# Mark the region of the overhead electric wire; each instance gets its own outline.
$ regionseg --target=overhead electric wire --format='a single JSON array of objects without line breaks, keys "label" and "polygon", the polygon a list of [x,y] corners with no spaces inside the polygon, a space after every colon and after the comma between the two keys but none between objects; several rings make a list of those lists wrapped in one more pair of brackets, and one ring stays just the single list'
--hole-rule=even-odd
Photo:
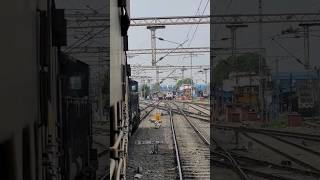
[{"label": "overhead electric wire", "polygon": [[286,53],[292,57],[299,63],[304,66],[305,66],[305,64],[291,52],[284,46],[273,38],[272,37],[272,41],[276,43],[279,47],[285,51],[286,51]]},{"label": "overhead electric wire", "polygon": [[[191,24],[187,33],[185,40],[188,41],[189,39],[189,35],[192,29],[193,25],[194,24]],[[194,16],[197,16],[200,10],[203,0],[201,0],[199,4],[196,12]],[[182,60],[184,56],[185,57],[184,55],[182,58]],[[177,59],[180,60],[180,59],[181,58]]]},{"label": "overhead electric wire", "polygon": [[[189,48],[194,38],[199,26],[201,20],[199,20],[199,22],[196,26],[196,28],[192,36],[192,37],[189,42],[188,46]],[[207,0],[206,4],[201,15],[202,16],[203,16],[208,5],[210,1],[208,0]]]},{"label": "overhead electric wire", "polygon": [[180,44],[175,48],[170,51],[166,54],[158,59],[156,62],[157,63],[162,60],[171,53],[178,49],[179,48],[183,46],[183,44],[187,42],[188,41],[184,41],[184,42]]},{"label": "overhead electric wire", "polygon": [[[197,16],[200,10],[203,0],[201,0],[198,7],[196,12],[195,15],[196,16]],[[192,24],[191,24],[187,34],[186,37],[186,41],[189,37],[189,35],[193,26]]]},{"label": "overhead electric wire", "polygon": [[[68,48],[69,49],[65,52],[67,53],[71,51],[73,49],[78,46],[78,47],[80,47],[80,45],[81,45],[86,42],[87,42],[92,39],[96,36],[99,35],[99,34],[107,29],[107,28],[108,27],[104,28],[101,30],[97,32],[90,37],[84,41],[79,43],[78,45],[77,43],[77,46],[72,46],[74,47]],[[78,40],[77,42],[79,42]]]},{"label": "overhead electric wire", "polygon": [[85,36],[87,36],[93,31],[95,30],[91,29],[92,30],[86,33],[84,34],[86,35],[84,35],[79,39],[66,48],[65,51],[67,51],[74,46],[79,42],[85,38],[87,37]]}]

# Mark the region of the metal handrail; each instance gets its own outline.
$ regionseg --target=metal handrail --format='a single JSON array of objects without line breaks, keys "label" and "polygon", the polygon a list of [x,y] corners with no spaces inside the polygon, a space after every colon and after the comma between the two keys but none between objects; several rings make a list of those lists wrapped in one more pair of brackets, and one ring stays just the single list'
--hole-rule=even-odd
[{"label": "metal handrail", "polygon": [[121,168],[122,170],[123,162],[123,158],[120,158],[119,164],[117,170],[116,176],[116,180],[120,180]]},{"label": "metal handrail", "polygon": [[124,134],[123,131],[121,131],[116,141],[112,147],[110,147],[110,150],[114,151],[118,149],[119,146]]},{"label": "metal handrail", "polygon": [[115,160],[111,159],[110,162],[110,180],[112,179],[113,175],[115,170],[116,164]]}]

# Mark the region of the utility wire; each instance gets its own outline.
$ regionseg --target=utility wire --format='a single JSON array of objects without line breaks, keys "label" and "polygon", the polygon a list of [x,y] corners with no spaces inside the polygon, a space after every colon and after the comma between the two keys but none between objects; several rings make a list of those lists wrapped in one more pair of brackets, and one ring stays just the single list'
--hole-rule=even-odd
[{"label": "utility wire", "polygon": [[[202,4],[203,0],[201,0],[198,7],[196,12],[195,15],[196,16],[197,16],[200,10],[200,8]],[[193,26],[192,23],[189,28],[188,32],[186,36],[186,39],[190,38],[189,37],[189,35]]]},{"label": "utility wire", "polygon": [[183,44],[187,42],[188,41],[184,41],[184,42],[180,44],[175,48],[170,51],[165,55],[159,58],[156,62],[157,63],[162,60],[171,53],[173,52],[179,48],[183,46]]},{"label": "utility wire", "polygon": [[276,40],[273,38],[272,37],[272,41],[276,43],[279,47],[285,51],[286,51],[286,53],[292,57],[300,64],[304,66],[306,65],[298,58],[292,53],[284,46]]},{"label": "utility wire", "polygon": [[[194,38],[199,26],[201,20],[199,20],[199,22],[196,26],[196,28],[192,36],[192,37],[189,42],[188,46],[189,48]],[[201,15],[204,15],[206,9],[209,3],[209,0],[207,0],[206,4]]]},{"label": "utility wire", "polygon": [[79,44],[76,45],[78,46],[74,46],[68,49],[66,52],[67,54],[69,52],[76,47],[78,47],[84,43],[87,42],[92,39],[96,36],[99,35],[99,34],[107,29],[107,28],[108,27],[104,28],[96,33],[94,34],[90,37],[84,41],[79,43]]},{"label": "utility wire", "polygon": [[[194,24],[191,24],[187,33],[185,40],[188,41],[189,39],[189,35],[192,29],[193,25]],[[200,11],[200,10],[203,0],[201,0],[199,4],[196,12],[194,16],[197,16]],[[185,57],[184,55],[182,58]],[[180,58],[179,59],[180,61]]]},{"label": "utility wire", "polygon": [[88,32],[84,34],[86,35],[84,35],[79,39],[73,43],[68,47],[64,50],[67,51],[71,48],[72,48],[79,42],[84,39],[91,33],[95,30],[92,29]]}]

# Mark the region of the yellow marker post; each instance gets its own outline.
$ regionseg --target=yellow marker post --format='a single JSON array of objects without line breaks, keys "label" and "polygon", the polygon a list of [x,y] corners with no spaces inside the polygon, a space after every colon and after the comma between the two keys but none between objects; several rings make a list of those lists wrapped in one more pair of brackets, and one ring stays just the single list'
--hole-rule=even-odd
[{"label": "yellow marker post", "polygon": [[160,119],[161,115],[158,111],[155,115],[155,117],[156,121],[161,122],[161,117]]}]

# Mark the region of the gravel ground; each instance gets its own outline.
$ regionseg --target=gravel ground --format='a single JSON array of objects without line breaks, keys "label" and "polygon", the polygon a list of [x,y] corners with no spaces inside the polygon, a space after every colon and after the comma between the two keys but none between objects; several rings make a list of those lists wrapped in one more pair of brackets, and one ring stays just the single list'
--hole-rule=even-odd
[{"label": "gravel ground", "polygon": [[289,154],[289,155],[309,164],[313,166],[314,167],[319,169],[320,165],[320,157],[317,155],[310,153],[298,148],[294,147],[293,146],[278,140],[268,136],[259,134],[251,133],[249,135],[257,139],[261,140],[265,143],[269,145],[272,145],[278,149],[282,152]]},{"label": "gravel ground", "polygon": [[[295,168],[306,169],[295,163],[283,156],[255,142],[240,134],[239,135],[239,143],[238,147],[235,143],[235,135],[233,131],[229,131],[219,130],[215,129],[214,134],[215,138],[219,140],[223,145],[231,151],[236,153],[240,155],[262,160],[281,165],[281,161],[291,161],[292,163],[291,167]],[[319,165],[319,158],[312,156],[306,155],[308,156],[303,156],[304,152],[296,149],[282,142],[280,142],[272,138],[262,135],[250,133],[249,134],[258,139],[263,141],[263,142],[279,149],[284,152],[289,153],[290,155],[312,164],[315,166]],[[253,167],[254,169],[259,170],[266,173],[275,174],[290,178],[300,180],[300,179],[309,180],[317,179],[315,178],[301,175],[286,171],[281,171],[268,168],[263,168]],[[248,151],[235,150],[235,148],[242,149],[240,148],[244,148]]]},{"label": "gravel ground", "polygon": [[[172,139],[170,125],[169,116],[162,116],[162,125],[159,129],[155,129],[153,123],[149,121],[149,120],[153,114],[153,111],[145,120],[141,122],[138,130],[131,137],[129,141],[129,154],[127,174],[127,179],[129,180],[133,179],[136,174],[139,166],[141,170],[142,179],[147,180],[166,180],[175,179],[176,174],[175,165],[175,159]],[[155,146],[159,147],[158,148],[158,152],[153,154],[152,152],[156,149]]]},{"label": "gravel ground", "polygon": [[195,132],[184,118],[183,116],[175,114],[173,118],[175,126],[177,139],[180,153],[180,157],[184,178],[185,179],[201,179],[205,180],[210,179],[210,154],[209,149],[201,140]]}]

